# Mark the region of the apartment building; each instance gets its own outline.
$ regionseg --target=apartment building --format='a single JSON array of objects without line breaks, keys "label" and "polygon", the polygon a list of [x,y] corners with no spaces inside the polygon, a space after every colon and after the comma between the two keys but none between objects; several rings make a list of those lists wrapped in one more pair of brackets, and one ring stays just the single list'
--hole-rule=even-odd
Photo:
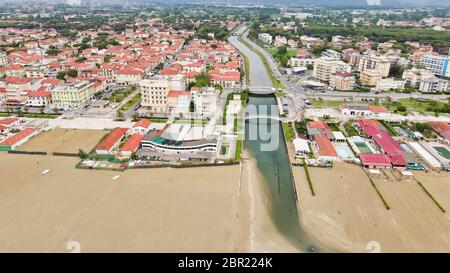
[{"label": "apartment building", "polygon": [[402,78],[405,82],[405,85],[408,85],[417,87],[419,86],[421,81],[434,78],[434,74],[432,71],[425,69],[421,69],[413,68],[411,69],[405,70],[403,73]]},{"label": "apartment building", "polygon": [[377,84],[382,78],[380,75],[380,72],[376,71],[367,70],[360,73],[360,78],[361,84],[368,86],[376,86]]},{"label": "apartment building", "polygon": [[348,64],[339,60],[337,60],[329,58],[322,57],[315,60],[314,65],[313,76],[318,79],[325,82],[329,82],[332,74],[339,72],[351,72],[351,66]]},{"label": "apartment building", "polygon": [[309,65],[314,65],[315,59],[307,58],[298,58],[292,57],[289,61],[289,65],[292,67],[306,67]]},{"label": "apartment building", "polygon": [[272,42],[272,36],[270,34],[266,33],[259,33],[258,35],[258,39],[263,42],[267,44],[271,44]]},{"label": "apartment building", "polygon": [[183,75],[163,76],[159,75],[148,79],[141,80],[138,84],[142,97],[141,105],[146,108],[152,112],[157,113],[167,113],[169,110],[167,104],[167,96],[170,90],[180,91],[184,91],[186,87],[185,78]]},{"label": "apartment building", "polygon": [[426,69],[430,70],[436,75],[441,76],[450,77],[450,56],[446,56],[438,55],[437,56],[431,55],[426,55],[422,57],[421,61],[421,65],[423,65]]},{"label": "apartment building", "polygon": [[329,85],[337,90],[344,91],[352,90],[355,86],[355,78],[351,73],[347,72],[338,72],[331,75]]},{"label": "apartment building", "polygon": [[419,89],[422,92],[427,93],[442,92],[446,92],[450,91],[450,86],[449,81],[442,79],[437,78],[433,78],[431,79],[427,79],[420,82]]},{"label": "apartment building", "polygon": [[94,83],[87,81],[75,81],[77,82],[58,85],[52,90],[51,89],[53,105],[55,108],[67,110],[78,109],[91,99],[95,95]]},{"label": "apartment building", "polygon": [[218,90],[213,87],[206,87],[208,88],[203,88],[199,90],[196,94],[196,98],[194,102],[196,113],[202,116],[203,117],[210,117],[214,116],[215,112],[217,111],[217,107],[219,95],[219,90]]},{"label": "apartment building", "polygon": [[381,56],[373,55],[361,55],[358,62],[358,70],[359,72],[370,71],[378,72],[381,77],[387,77],[389,74],[390,69],[391,61]]}]

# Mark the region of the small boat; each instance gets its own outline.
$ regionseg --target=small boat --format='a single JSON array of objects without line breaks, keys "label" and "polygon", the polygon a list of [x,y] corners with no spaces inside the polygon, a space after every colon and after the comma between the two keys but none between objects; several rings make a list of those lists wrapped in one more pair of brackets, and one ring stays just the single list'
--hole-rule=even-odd
[{"label": "small boat", "polygon": [[115,176],[111,179],[114,180],[116,180],[121,176],[119,175]]},{"label": "small boat", "polygon": [[49,173],[50,171],[51,170],[47,169],[43,171],[42,174],[43,175],[45,175]]}]

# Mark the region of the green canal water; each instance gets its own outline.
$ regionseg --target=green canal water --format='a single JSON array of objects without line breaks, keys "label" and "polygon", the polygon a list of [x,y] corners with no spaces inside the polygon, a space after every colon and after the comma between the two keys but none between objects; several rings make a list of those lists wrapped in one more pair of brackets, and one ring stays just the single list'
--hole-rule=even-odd
[{"label": "green canal water", "polygon": [[[274,223],[280,234],[285,237],[301,252],[323,252],[301,227],[299,220],[297,208],[295,188],[287,151],[283,135],[282,126],[279,120],[266,119],[253,119],[246,122],[246,137],[244,141],[244,147],[257,162],[257,167],[263,178],[263,181],[259,181],[263,186],[268,202],[267,208]],[[278,137],[279,141],[278,149],[271,151],[262,151],[261,144],[270,142],[268,141],[263,141],[259,136],[255,139],[249,139],[249,128],[253,125],[267,127],[267,131],[274,137]],[[276,105],[276,99],[272,96],[259,96],[251,95],[249,99],[249,106],[256,106],[259,110],[261,106],[267,106],[269,113],[278,116],[278,113],[270,113],[270,106]],[[268,125],[276,122],[275,128],[276,132],[272,132],[274,127]]]}]

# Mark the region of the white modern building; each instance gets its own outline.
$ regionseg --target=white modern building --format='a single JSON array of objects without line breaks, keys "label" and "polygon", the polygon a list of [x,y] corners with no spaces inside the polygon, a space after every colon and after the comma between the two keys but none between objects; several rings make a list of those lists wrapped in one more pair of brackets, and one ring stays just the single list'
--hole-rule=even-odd
[{"label": "white modern building", "polygon": [[450,77],[450,56],[444,56],[424,55],[421,60],[421,64],[427,69],[432,71],[435,75],[441,76]]}]

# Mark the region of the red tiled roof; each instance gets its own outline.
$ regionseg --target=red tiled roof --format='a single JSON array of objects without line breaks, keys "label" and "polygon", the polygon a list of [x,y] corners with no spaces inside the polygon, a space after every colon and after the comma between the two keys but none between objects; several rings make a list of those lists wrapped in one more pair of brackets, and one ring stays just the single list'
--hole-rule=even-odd
[{"label": "red tiled roof", "polygon": [[141,141],[144,137],[144,135],[140,134],[134,134],[129,138],[125,144],[121,147],[120,151],[129,151],[133,152],[137,150]]},{"label": "red tiled roof", "polygon": [[133,128],[138,127],[148,128],[151,124],[152,122],[150,120],[146,119],[142,119],[140,120],[133,125]]},{"label": "red tiled roof", "polygon": [[136,74],[140,74],[144,73],[140,70],[134,69],[124,69],[116,71],[116,74],[129,74],[127,75]]},{"label": "red tiled roof", "polygon": [[128,130],[128,128],[117,128],[107,136],[101,143],[96,146],[96,150],[110,150],[125,134]]},{"label": "red tiled roof", "polygon": [[435,132],[440,133],[448,131],[450,131],[450,125],[448,123],[444,122],[428,122],[428,124]]},{"label": "red tiled roof", "polygon": [[24,129],[18,133],[5,139],[4,141],[0,143],[0,145],[5,146],[11,146],[15,144],[25,138],[31,134],[36,131],[36,129],[30,128],[26,128]]},{"label": "red tiled roof", "polygon": [[190,92],[180,91],[174,90],[170,90],[167,95],[167,97],[175,97],[184,96],[182,95],[186,96],[190,96]]},{"label": "red tiled roof", "polygon": [[37,91],[31,91],[27,93],[27,96],[30,97],[49,97],[51,96],[51,92],[44,90],[39,90]]},{"label": "red tiled roof", "polygon": [[33,79],[29,78],[13,77],[6,77],[5,79],[5,83],[8,84],[25,84],[31,82],[32,80]]},{"label": "red tiled roof", "polygon": [[0,124],[3,125],[9,125],[13,123],[14,123],[20,119],[18,118],[3,118],[5,119],[0,119]]},{"label": "red tiled roof", "polygon": [[368,106],[369,110],[370,110],[374,113],[385,113],[389,111],[383,106],[380,106],[370,105]]},{"label": "red tiled roof", "polygon": [[319,155],[324,156],[337,156],[337,153],[335,149],[330,141],[326,135],[322,134],[318,134],[314,136],[314,139],[318,146],[318,149]]},{"label": "red tiled roof", "polygon": [[363,164],[363,165],[374,166],[391,166],[391,161],[389,157],[387,155],[383,154],[371,154],[363,153],[359,155],[359,156]]},{"label": "red tiled roof", "polygon": [[328,124],[323,122],[317,121],[311,121],[307,123],[310,128],[319,129],[327,129],[329,128]]}]

